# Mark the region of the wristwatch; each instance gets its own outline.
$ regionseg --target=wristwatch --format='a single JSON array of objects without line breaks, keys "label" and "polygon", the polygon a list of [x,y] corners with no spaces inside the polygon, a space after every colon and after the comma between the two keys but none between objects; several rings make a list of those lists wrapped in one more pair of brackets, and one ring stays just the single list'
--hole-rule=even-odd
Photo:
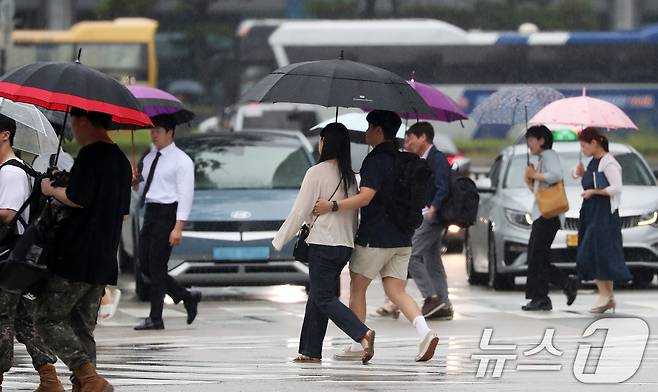
[{"label": "wristwatch", "polygon": [[332,212],[338,211],[339,207],[338,203],[337,201],[333,201],[332,204]]}]

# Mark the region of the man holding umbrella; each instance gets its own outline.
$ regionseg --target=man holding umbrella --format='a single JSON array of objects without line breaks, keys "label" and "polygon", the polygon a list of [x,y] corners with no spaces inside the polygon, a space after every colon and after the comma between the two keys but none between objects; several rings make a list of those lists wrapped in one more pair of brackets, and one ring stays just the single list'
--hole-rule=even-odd
[{"label": "man holding umbrella", "polygon": [[99,303],[106,285],[116,285],[118,273],[116,255],[123,217],[129,213],[131,176],[131,166],[124,154],[108,135],[107,131],[113,116],[104,113],[71,108],[73,136],[82,147],[71,170],[68,187],[54,187],[49,179],[43,179],[41,184],[43,195],[51,196],[72,209],[71,215],[56,234],[57,245],[50,263],[51,275],[38,296],[39,308],[37,323],[40,332],[57,356],[62,359],[73,373],[74,390],[95,391],[113,391],[113,386],[96,372],[96,348],[94,334]]},{"label": "man holding umbrella", "polygon": [[142,273],[151,280],[150,294],[151,306],[150,315],[134,330],[160,330],[165,328],[162,316],[165,293],[171,296],[175,303],[183,301],[187,314],[187,324],[191,324],[196,319],[198,304],[201,300],[201,293],[197,291],[188,291],[168,275],[168,262],[172,247],[179,245],[182,238],[182,228],[189,215],[192,206],[194,187],[194,164],[190,157],[177,147],[174,142],[176,121],[172,115],[162,114],[152,118],[155,125],[151,132],[152,141],[155,148],[144,157],[141,175],[147,180],[141,186],[140,206],[145,206],[144,223],[140,234],[139,251]]}]

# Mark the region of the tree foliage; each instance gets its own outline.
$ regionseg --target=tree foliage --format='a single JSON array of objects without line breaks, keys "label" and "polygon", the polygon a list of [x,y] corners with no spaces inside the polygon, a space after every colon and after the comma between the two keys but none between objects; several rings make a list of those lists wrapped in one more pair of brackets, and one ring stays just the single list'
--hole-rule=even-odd
[{"label": "tree foliage", "polygon": [[100,18],[105,19],[113,19],[119,17],[129,17],[146,16],[152,11],[154,1],[148,0],[101,0],[97,7],[97,13]]}]

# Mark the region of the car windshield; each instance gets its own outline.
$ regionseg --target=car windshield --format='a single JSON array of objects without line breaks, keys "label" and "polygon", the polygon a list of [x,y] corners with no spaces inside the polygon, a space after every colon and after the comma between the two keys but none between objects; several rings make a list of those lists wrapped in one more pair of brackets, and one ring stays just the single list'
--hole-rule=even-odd
[{"label": "car windshield", "polygon": [[[644,163],[635,153],[623,153],[619,154],[613,154],[622,167],[622,180],[624,185],[629,186],[655,186],[656,182]],[[523,180],[523,175],[526,165],[526,155],[516,155],[508,170],[505,181],[505,188],[525,188],[526,186]],[[571,186],[580,187],[580,179],[573,179],[571,175],[573,168],[577,165],[579,158],[579,153],[561,153],[560,158],[564,175],[564,182],[567,187]],[[591,159],[583,156],[583,163],[586,167]],[[537,166],[537,157],[531,157],[531,162]]]},{"label": "car windshield", "polygon": [[296,189],[300,187],[305,174],[312,164],[303,146],[296,138],[261,134],[243,135],[226,138],[203,138],[186,140],[179,145],[193,160],[195,165],[195,190],[258,189]]}]

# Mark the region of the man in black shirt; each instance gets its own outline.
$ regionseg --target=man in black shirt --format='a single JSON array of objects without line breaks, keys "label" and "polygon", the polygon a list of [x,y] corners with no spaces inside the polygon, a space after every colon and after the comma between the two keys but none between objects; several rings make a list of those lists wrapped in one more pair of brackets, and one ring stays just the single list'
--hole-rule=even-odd
[{"label": "man in black shirt", "polygon": [[129,213],[131,178],[131,166],[123,153],[112,141],[106,133],[111,121],[110,115],[73,108],[71,112],[73,132],[76,140],[82,147],[71,170],[68,187],[54,187],[48,179],[44,179],[41,184],[44,195],[51,196],[73,210],[57,233],[56,249],[50,263],[52,274],[39,296],[38,326],[48,344],[74,374],[76,383],[85,391],[113,391],[112,386],[96,372],[96,347],[93,334],[95,327],[98,307],[106,285],[116,285],[118,270],[116,258],[123,216]]},{"label": "man in black shirt", "polygon": [[[350,263],[350,307],[361,321],[366,321],[366,291],[372,280],[381,277],[385,291],[390,300],[399,307],[407,319],[411,321],[416,329],[419,340],[419,349],[415,361],[427,361],[433,357],[438,341],[436,333],[429,328],[416,303],[405,291],[411,247],[412,231],[405,231],[398,226],[390,216],[391,202],[396,191],[395,163],[398,150],[396,134],[401,124],[399,116],[391,111],[375,110],[368,114],[367,119],[369,125],[366,135],[366,142],[374,148],[365,158],[360,172],[361,178],[359,194],[338,202],[318,201],[314,212],[319,215],[344,209],[361,208],[361,219],[355,241],[355,246]],[[361,347],[353,345],[337,355],[337,359],[346,359],[359,358]]]}]

